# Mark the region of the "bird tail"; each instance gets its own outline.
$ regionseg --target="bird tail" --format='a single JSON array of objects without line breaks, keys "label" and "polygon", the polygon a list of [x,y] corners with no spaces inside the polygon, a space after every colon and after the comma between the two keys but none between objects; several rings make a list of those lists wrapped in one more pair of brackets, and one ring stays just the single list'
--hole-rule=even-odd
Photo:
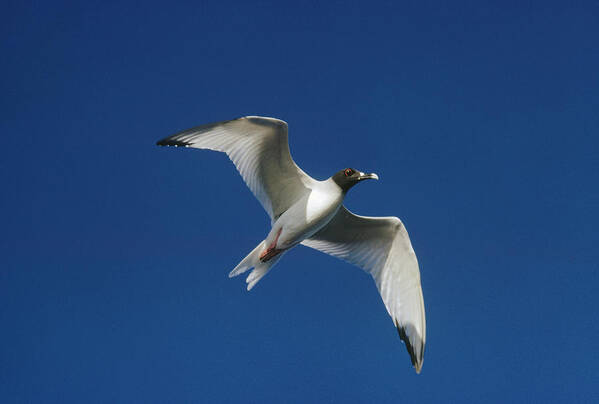
[{"label": "bird tail", "polygon": [[284,252],[282,252],[265,262],[261,262],[260,257],[261,253],[266,249],[265,239],[245,257],[229,274],[230,278],[241,274],[253,268],[255,269],[248,275],[246,282],[248,291],[252,289],[259,280],[267,274],[269,270],[273,267],[284,254]]}]

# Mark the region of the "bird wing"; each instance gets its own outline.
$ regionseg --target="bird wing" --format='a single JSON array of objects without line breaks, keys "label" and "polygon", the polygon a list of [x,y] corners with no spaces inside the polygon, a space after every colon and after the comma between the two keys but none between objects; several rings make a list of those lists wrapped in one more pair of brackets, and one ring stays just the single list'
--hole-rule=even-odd
[{"label": "bird wing", "polygon": [[179,146],[213,150],[226,153],[235,165],[247,185],[265,209],[273,222],[295,202],[308,192],[316,181],[299,168],[291,158],[288,142],[288,127],[286,122],[272,118],[249,116],[237,119],[199,126],[187,130],[158,141],[157,146]]},{"label": "bird wing", "polygon": [[346,261],[360,267],[372,275],[384,303],[398,330],[400,337],[405,343],[415,369],[419,373],[422,365],[426,335],[425,315],[418,263],[407,232],[401,221],[396,217],[367,217],[355,215],[342,206],[330,222],[322,229],[310,238],[304,240],[302,244]]}]

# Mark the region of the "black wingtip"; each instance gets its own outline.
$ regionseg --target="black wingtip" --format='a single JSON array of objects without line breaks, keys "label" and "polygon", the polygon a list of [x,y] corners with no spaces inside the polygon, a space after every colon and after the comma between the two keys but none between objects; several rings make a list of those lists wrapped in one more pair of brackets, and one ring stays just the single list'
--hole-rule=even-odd
[{"label": "black wingtip", "polygon": [[190,143],[169,138],[165,138],[156,142],[156,145],[161,146],[167,146],[182,147],[186,147],[190,145]]},{"label": "black wingtip", "polygon": [[419,358],[417,358],[414,348],[406,332],[407,327],[403,327],[395,320],[395,325],[397,329],[400,339],[403,341],[410,356],[411,362],[417,373],[419,374],[421,370],[424,351],[424,346],[422,347],[422,351]]}]

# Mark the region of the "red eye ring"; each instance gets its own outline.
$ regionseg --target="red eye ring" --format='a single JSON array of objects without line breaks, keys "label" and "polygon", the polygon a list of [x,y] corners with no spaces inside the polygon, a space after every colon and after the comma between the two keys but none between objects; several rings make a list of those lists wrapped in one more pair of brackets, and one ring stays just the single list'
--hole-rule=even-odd
[{"label": "red eye ring", "polygon": [[346,177],[348,177],[352,175],[353,174],[353,170],[348,168],[349,169],[344,170],[344,173]]}]

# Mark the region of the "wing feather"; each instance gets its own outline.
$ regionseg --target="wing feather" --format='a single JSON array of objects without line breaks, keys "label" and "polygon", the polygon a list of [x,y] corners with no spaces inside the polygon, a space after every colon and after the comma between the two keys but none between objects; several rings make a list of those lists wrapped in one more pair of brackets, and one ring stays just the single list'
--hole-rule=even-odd
[{"label": "wing feather", "polygon": [[387,310],[397,328],[400,337],[405,343],[413,365],[419,374],[422,366],[426,336],[426,328],[425,315],[418,263],[407,232],[401,221],[395,217],[367,217],[355,215],[342,206],[330,223],[309,239],[304,240],[302,244],[339,258],[364,269],[372,275]]},{"label": "wing feather", "polygon": [[295,202],[309,191],[315,181],[296,165],[291,156],[288,143],[288,127],[284,121],[272,118],[249,116],[233,120],[214,123],[195,127],[158,141],[157,145],[188,147],[224,152],[231,159],[247,185],[267,212],[273,222]]}]

